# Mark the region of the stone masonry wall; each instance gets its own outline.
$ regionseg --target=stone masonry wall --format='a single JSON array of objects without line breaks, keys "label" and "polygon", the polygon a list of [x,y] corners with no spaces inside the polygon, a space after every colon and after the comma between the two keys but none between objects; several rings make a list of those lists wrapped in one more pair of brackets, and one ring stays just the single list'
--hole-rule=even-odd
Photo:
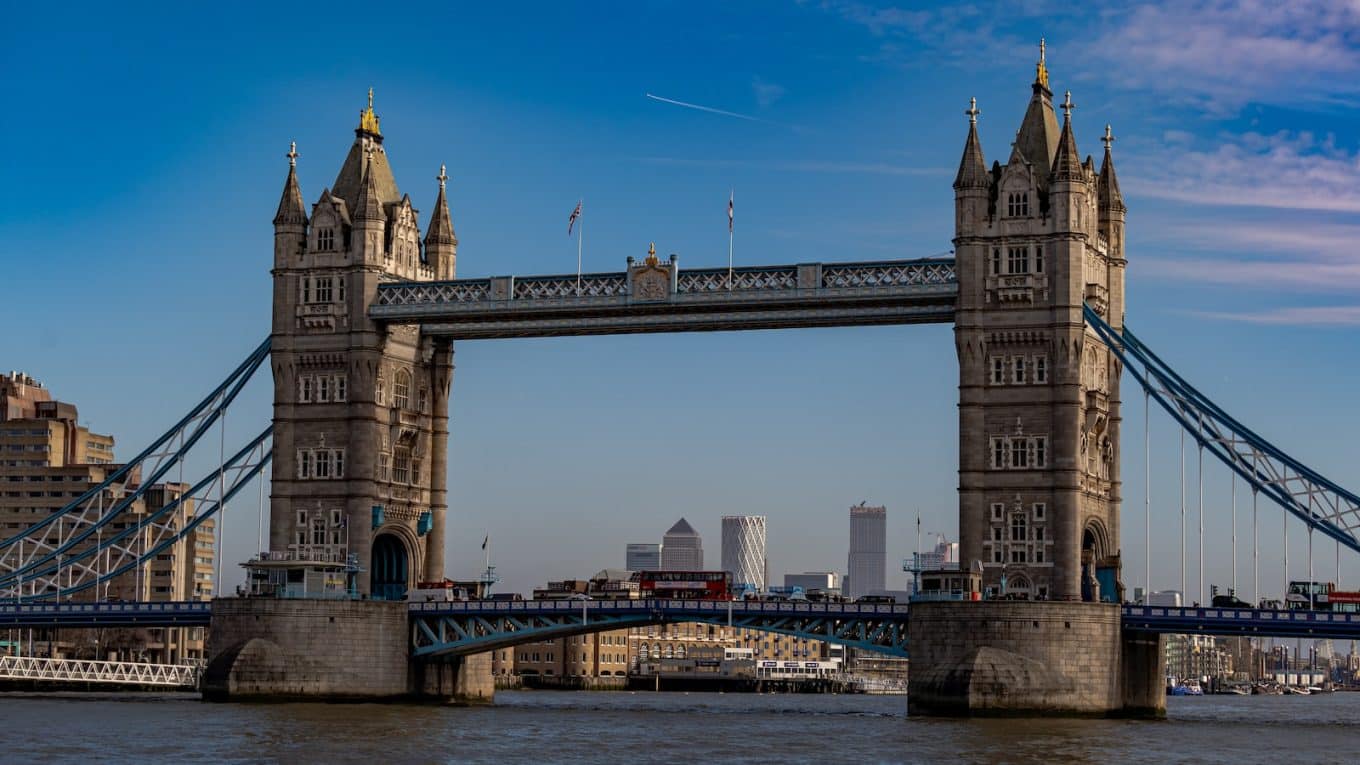
[{"label": "stone masonry wall", "polygon": [[913,603],[909,629],[911,659],[908,704],[910,714],[989,715],[1049,713],[1103,715],[1117,713],[1123,706],[1120,678],[1120,608],[1115,604],[993,601],[967,602]]},{"label": "stone masonry wall", "polygon": [[241,599],[213,600],[208,667],[203,680],[204,699],[215,700],[269,699],[274,700],[299,699],[333,700],[398,698],[410,694],[407,611],[405,602],[318,600]]}]

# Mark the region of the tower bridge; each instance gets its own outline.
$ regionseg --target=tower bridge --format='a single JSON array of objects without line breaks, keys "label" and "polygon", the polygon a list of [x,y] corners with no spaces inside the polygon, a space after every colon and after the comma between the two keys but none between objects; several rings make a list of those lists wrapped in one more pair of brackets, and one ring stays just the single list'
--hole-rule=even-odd
[{"label": "tower bridge", "polygon": [[[1158,714],[1163,708],[1160,633],[1213,630],[1228,634],[1355,636],[1355,618],[1260,610],[1122,608],[1121,377],[1125,371],[1206,450],[1270,503],[1307,526],[1310,542],[1316,529],[1348,552],[1360,551],[1360,499],[1268,442],[1198,392],[1125,327],[1125,205],[1116,174],[1108,125],[1100,165],[1078,153],[1068,93],[1059,126],[1042,51],[1027,108],[1005,164],[985,161],[973,102],[954,188],[954,257],[690,269],[654,251],[612,273],[458,279],[455,236],[443,167],[423,238],[417,209],[394,179],[371,94],[336,180],[305,205],[294,146],[274,223],[273,318],[270,338],[185,418],[106,482],[0,546],[0,621],[44,618],[63,626],[211,619],[214,658],[204,688],[214,697],[378,698],[413,694],[472,700],[490,698],[488,649],[531,639],[679,619],[724,620],[912,655],[911,710],[924,713],[1058,712]],[[990,589],[1022,600],[918,603],[867,613],[861,608],[637,602],[554,605],[466,604],[407,606],[401,598],[419,582],[443,580],[447,532],[447,445],[455,341],[531,337],[952,322],[959,368],[959,516],[961,557]],[[129,501],[104,499],[133,492],[138,469],[153,482],[187,459],[266,356],[275,386],[272,424],[185,493],[207,519],[268,465],[272,472],[267,548],[250,564],[254,584],[281,597],[220,599],[209,609],[62,602],[136,566],[188,531],[154,512],[128,530],[110,525]]]}]

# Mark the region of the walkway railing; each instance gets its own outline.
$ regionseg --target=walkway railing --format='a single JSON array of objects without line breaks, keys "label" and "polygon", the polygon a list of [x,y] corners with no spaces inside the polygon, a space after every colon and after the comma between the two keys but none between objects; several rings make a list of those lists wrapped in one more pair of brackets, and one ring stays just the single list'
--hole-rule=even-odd
[{"label": "walkway railing", "polygon": [[36,681],[177,687],[189,689],[197,687],[201,668],[191,665],[175,665],[9,656],[0,657],[0,679]]}]

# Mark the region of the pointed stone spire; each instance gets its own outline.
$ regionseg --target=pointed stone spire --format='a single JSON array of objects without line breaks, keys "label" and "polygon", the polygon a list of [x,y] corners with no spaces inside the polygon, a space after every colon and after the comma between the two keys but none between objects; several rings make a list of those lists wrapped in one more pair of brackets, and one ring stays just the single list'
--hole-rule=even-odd
[{"label": "pointed stone spire", "polygon": [[441,164],[440,173],[436,178],[439,184],[437,199],[429,223],[425,240],[427,251],[438,245],[456,245],[457,241],[451,220],[446,198],[446,182],[448,178],[445,165]]},{"label": "pointed stone spire", "polygon": [[369,148],[357,200],[354,204],[354,217],[356,221],[367,220],[385,220],[386,216],[373,171],[373,148]]},{"label": "pointed stone spire", "polygon": [[1111,152],[1111,146],[1115,138],[1108,123],[1102,141],[1104,145],[1104,155],[1098,178],[1098,195],[1099,203],[1101,211],[1112,210],[1120,212],[1126,211],[1116,174]]},{"label": "pointed stone spire", "polygon": [[1037,169],[1036,175],[1041,195],[1045,193],[1048,180],[1044,171],[1051,167],[1058,146],[1059,128],[1053,107],[1046,62],[1046,44],[1041,39],[1039,60],[1036,65],[1036,78],[1032,86],[1032,95],[1016,137],[1015,146],[1023,157]]},{"label": "pointed stone spire", "polygon": [[1071,112],[1075,107],[1070,98],[1070,90],[1065,94],[1065,100],[1062,106],[1064,113],[1064,122],[1052,166],[1052,182],[1082,180],[1084,176],[1071,125]]},{"label": "pointed stone spire", "polygon": [[955,190],[966,188],[985,188],[989,186],[990,181],[976,128],[977,117],[980,113],[976,105],[976,98],[971,98],[970,108],[964,112],[969,118],[969,131],[959,169],[953,186]]},{"label": "pointed stone spire", "polygon": [[273,224],[276,226],[289,224],[294,225],[307,225],[307,217],[299,184],[296,175],[296,158],[299,156],[296,151],[296,143],[292,142],[287,156],[289,160],[289,170],[285,185]]}]

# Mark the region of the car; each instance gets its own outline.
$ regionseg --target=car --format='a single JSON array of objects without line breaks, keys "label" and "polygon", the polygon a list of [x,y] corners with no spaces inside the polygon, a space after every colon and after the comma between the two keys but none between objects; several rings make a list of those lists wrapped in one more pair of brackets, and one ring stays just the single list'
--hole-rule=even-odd
[{"label": "car", "polygon": [[1249,604],[1239,599],[1233,595],[1214,595],[1211,602],[1213,608],[1225,608],[1248,609],[1253,608]]},{"label": "car", "polygon": [[581,593],[574,593],[569,596],[568,600],[579,601],[592,601],[595,599],[593,597],[587,594]]}]

